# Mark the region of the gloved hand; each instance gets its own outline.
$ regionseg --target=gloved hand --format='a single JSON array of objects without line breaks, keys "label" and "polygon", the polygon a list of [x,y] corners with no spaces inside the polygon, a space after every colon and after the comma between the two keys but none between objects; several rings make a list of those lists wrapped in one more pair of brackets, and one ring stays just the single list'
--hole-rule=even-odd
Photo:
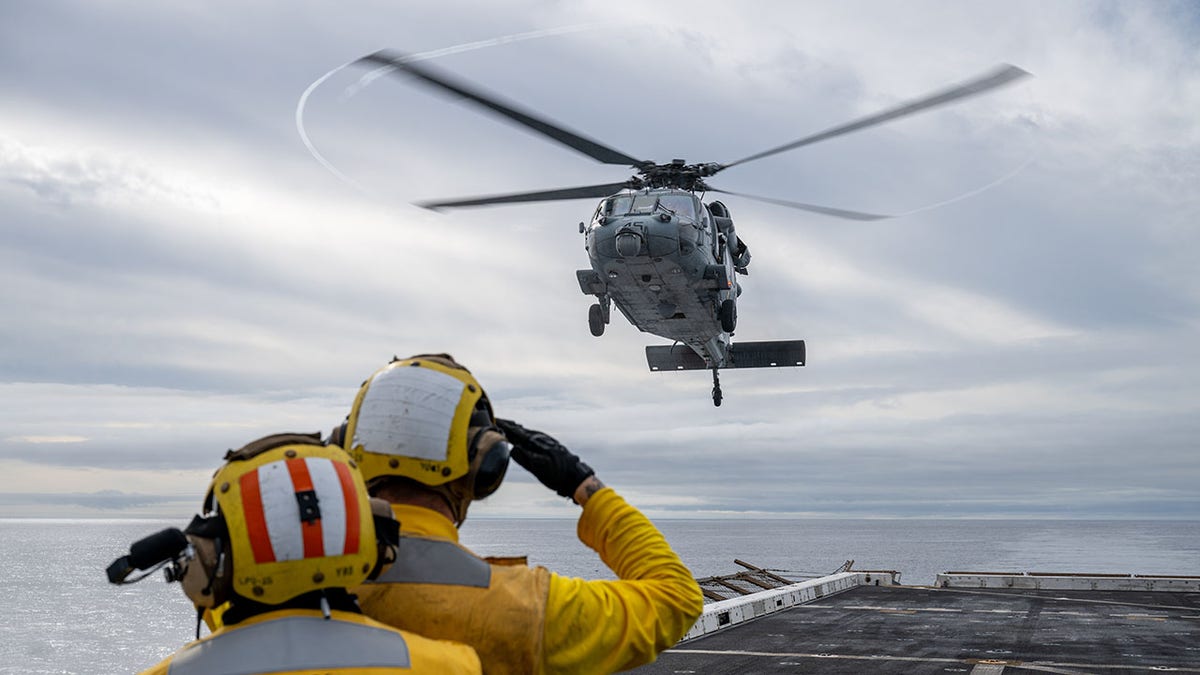
[{"label": "gloved hand", "polygon": [[497,419],[496,423],[512,445],[511,458],[532,474],[543,484],[561,496],[571,499],[580,484],[595,473],[590,467],[553,438],[542,432],[528,429],[510,420]]}]

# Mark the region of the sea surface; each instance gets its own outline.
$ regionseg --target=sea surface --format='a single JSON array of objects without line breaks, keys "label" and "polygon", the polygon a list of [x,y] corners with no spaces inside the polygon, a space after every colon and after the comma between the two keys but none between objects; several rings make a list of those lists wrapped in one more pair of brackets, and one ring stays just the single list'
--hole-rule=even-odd
[{"label": "sea surface", "polygon": [[[812,574],[828,574],[852,558],[855,568],[900,570],[902,584],[931,584],[937,572],[950,570],[1127,573],[1200,575],[1200,521],[892,520],[721,520],[667,520],[656,523],[697,577],[740,572],[734,558],[763,567]],[[167,585],[159,573],[133,585],[117,587],[108,584],[104,570],[113,559],[128,552],[129,543],[163,528],[187,524],[177,521],[0,519],[0,569],[6,586],[0,596],[0,674],[131,674],[153,665],[195,637],[195,613],[177,585]],[[614,578],[596,555],[577,540],[573,519],[477,519],[463,526],[462,541],[481,555],[529,555],[530,564],[543,565],[560,574],[590,578]]]}]

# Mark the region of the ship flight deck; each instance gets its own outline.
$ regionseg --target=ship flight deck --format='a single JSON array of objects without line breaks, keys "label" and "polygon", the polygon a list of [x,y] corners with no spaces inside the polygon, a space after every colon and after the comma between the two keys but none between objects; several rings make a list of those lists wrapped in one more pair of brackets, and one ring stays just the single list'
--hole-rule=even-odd
[{"label": "ship flight deck", "polygon": [[[895,572],[845,571],[788,585],[784,577],[739,561],[749,572],[700,580],[709,601],[700,620],[684,640],[636,673],[966,673],[977,675],[1187,672],[1200,674],[1200,577],[1166,576],[955,572],[940,574],[934,586],[900,586]],[[716,587],[731,590],[728,597],[713,591]]]}]

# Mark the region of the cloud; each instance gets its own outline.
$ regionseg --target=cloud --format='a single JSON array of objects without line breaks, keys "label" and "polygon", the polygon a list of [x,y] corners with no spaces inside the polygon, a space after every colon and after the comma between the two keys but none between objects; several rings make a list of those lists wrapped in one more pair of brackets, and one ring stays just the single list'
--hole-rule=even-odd
[{"label": "cloud", "polygon": [[28,146],[15,139],[0,139],[0,173],[11,183],[29,188],[41,199],[64,206],[80,201],[127,206],[132,202],[171,203],[177,207],[192,210],[213,210],[218,206],[212,196],[195,190],[185,184],[168,182],[154,176],[145,168],[94,152]]},{"label": "cloud", "polygon": [[[133,513],[191,509],[223,451],[273,431],[328,429],[345,415],[358,383],[393,355],[449,350],[475,370],[501,413],[555,433],[633,500],[660,515],[1023,515],[1183,517],[1194,513],[1196,405],[1200,222],[1195,15],[1187,6],[1017,2],[991,7],[926,3],[767,4],[754,14],[722,3],[513,3],[496,6],[364,3],[310,14],[222,3],[184,9],[31,5],[10,11],[0,31],[0,58],[9,84],[0,114],[0,377],[0,485],[6,513],[28,513],[53,501]],[[999,62],[1016,63],[1037,79],[955,106],[733,169],[713,180],[723,188],[858,209],[900,213],[969,192],[1035,159],[1014,178],[969,199],[890,221],[847,223],[730,197],[726,201],[755,257],[740,303],[737,340],[805,338],[810,362],[802,369],[724,371],[725,405],[712,408],[708,373],[648,373],[642,348],[664,342],[617,319],[602,339],[591,338],[575,275],[588,261],[575,228],[594,205],[568,202],[433,214],[410,206],[416,200],[622,180],[629,168],[606,166],[393,77],[344,95],[363,73],[349,68],[312,93],[305,120],[314,145],[368,193],[351,190],[310,157],[294,131],[295,101],[312,81],[335,66],[382,47],[417,52],[508,34],[591,22],[602,28],[446,56],[435,64],[640,158],[730,161],[976,75]],[[516,468],[503,491],[477,509],[480,515],[573,515]]]},{"label": "cloud", "polygon": [[24,505],[33,505],[71,507],[73,506],[118,512],[122,512],[141,507],[157,507],[177,501],[175,498],[157,495],[129,494],[114,490],[104,490],[91,493],[44,493],[0,494],[0,507],[8,507]]}]

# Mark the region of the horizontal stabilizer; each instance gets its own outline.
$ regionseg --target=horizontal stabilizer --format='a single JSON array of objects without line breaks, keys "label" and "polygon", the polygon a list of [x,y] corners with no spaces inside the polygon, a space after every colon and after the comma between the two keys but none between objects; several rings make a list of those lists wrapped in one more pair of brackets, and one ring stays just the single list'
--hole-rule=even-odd
[{"label": "horizontal stabilizer", "polygon": [[[721,368],[797,367],[805,365],[806,353],[804,340],[743,342],[730,345],[727,363]],[[687,347],[682,345],[672,346],[647,346],[646,351],[648,364],[651,371],[680,370],[701,370],[710,368],[703,358]]]},{"label": "horizontal stabilizer", "polygon": [[731,344],[729,352],[729,363],[724,367],[729,368],[795,367],[804,366],[806,357],[805,342],[801,340],[784,340],[782,341],[768,341],[746,342]]},{"label": "horizontal stabilizer", "polygon": [[651,371],[682,370],[703,370],[709,368],[704,359],[685,345],[680,344],[669,346],[646,346],[646,353],[648,364]]}]

